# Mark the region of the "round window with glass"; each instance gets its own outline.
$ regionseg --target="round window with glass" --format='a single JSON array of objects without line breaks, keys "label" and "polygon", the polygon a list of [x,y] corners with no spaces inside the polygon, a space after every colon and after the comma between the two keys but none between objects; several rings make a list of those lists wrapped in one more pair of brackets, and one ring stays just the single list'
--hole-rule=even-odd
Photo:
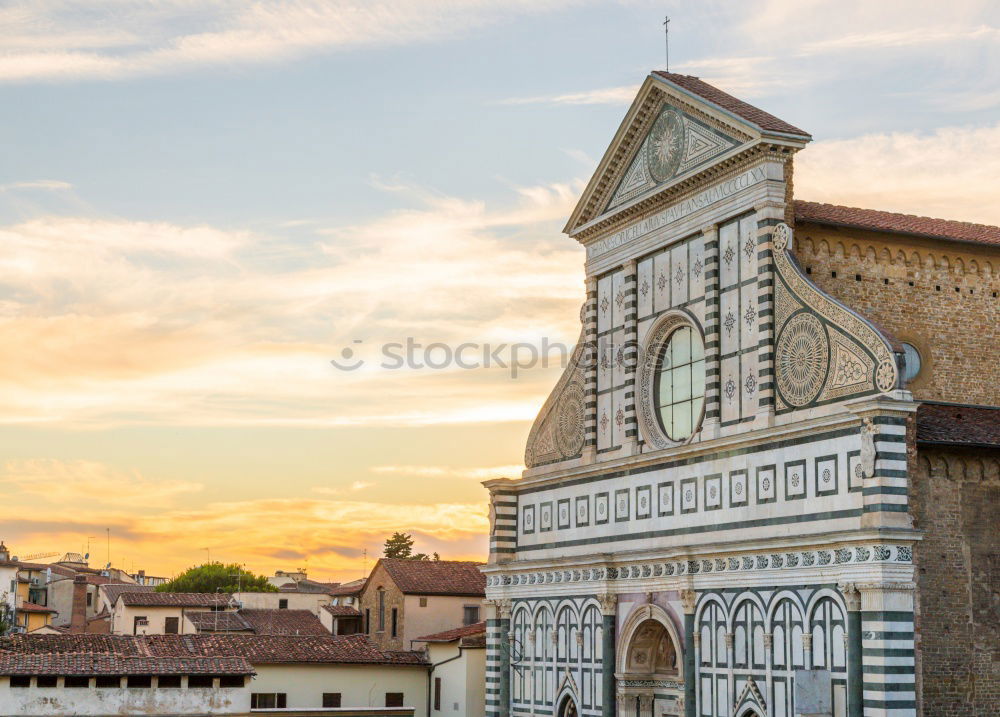
[{"label": "round window with glass", "polygon": [[670,440],[680,442],[689,439],[695,432],[701,419],[704,404],[705,374],[704,344],[699,332],[689,326],[682,326],[671,333],[662,348],[655,379],[655,396],[657,413],[661,429]]}]

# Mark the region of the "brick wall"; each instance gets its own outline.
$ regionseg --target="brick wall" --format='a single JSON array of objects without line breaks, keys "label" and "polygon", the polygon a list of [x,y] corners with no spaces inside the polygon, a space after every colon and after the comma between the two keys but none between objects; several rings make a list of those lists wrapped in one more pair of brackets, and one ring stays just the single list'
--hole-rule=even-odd
[{"label": "brick wall", "polygon": [[818,287],[868,317],[899,340],[914,344],[921,353],[924,368],[910,387],[916,398],[1000,406],[1000,327],[1000,247],[972,245],[842,228],[832,228],[801,222],[796,226],[796,257]]},{"label": "brick wall", "polygon": [[916,639],[921,714],[927,717],[977,717],[1000,714],[1000,531],[1000,450],[945,451],[920,446],[911,473],[910,505],[916,528],[925,532],[924,539],[916,544],[913,555],[917,573]]},{"label": "brick wall", "polygon": [[[364,631],[364,618],[366,610],[370,610],[370,624],[367,634],[379,648],[389,650],[399,650],[410,649],[404,646],[404,596],[392,580],[382,565],[378,565],[371,574],[359,599],[359,609],[362,614],[362,631]],[[380,631],[378,614],[379,587],[385,591],[385,621],[384,630]],[[397,636],[392,638],[392,608],[397,608]]]}]

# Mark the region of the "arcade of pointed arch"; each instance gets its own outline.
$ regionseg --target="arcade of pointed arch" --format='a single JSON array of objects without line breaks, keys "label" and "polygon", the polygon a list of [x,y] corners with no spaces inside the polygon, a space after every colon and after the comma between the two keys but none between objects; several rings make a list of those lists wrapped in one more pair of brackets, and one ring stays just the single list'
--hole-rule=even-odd
[{"label": "arcade of pointed arch", "polygon": [[601,685],[602,679],[601,656],[603,632],[600,604],[592,597],[546,598],[514,601],[511,614],[511,677],[510,687],[512,715],[534,715],[539,708],[552,712],[571,694],[578,714],[593,717],[601,714],[602,700]]},{"label": "arcade of pointed arch", "polygon": [[845,717],[847,670],[846,633],[846,612],[842,596],[832,587],[804,587],[743,590],[709,591],[701,594],[695,617],[697,687],[703,715],[707,717],[730,717],[733,705],[746,698],[747,686],[752,681],[752,691],[759,691],[770,717],[791,717],[795,714],[794,685],[795,670],[822,669],[831,672],[831,704],[835,705],[834,717]]}]

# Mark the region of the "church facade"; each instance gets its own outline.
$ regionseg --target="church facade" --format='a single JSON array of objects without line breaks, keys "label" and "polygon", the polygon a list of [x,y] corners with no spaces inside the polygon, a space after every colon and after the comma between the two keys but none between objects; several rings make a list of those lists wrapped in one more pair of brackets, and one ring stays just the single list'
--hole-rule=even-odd
[{"label": "church facade", "polygon": [[[1000,633],[995,599],[1000,560],[989,526],[997,520],[1000,442],[997,384],[973,380],[983,353],[954,351],[950,341],[1000,352],[996,330],[1000,229],[794,201],[792,159],[812,139],[806,132],[690,76],[655,72],[647,78],[566,226],[566,232],[586,248],[586,295],[577,350],[530,430],[522,478],[488,481],[492,521],[487,583],[487,715],[731,717],[981,715],[1000,712]],[[957,292],[963,319],[941,310],[913,323],[924,302],[954,302]],[[948,651],[948,624],[970,632],[968,646]],[[957,504],[943,517],[933,507],[940,500]],[[921,562],[924,539],[934,547],[926,559],[930,574]],[[935,577],[937,569],[953,571],[955,583]],[[921,610],[941,601],[933,617]]]}]

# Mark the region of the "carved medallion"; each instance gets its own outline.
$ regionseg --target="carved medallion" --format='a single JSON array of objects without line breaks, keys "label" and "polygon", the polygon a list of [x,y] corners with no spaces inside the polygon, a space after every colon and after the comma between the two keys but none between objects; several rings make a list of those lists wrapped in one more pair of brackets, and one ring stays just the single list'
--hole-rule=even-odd
[{"label": "carved medallion", "polygon": [[567,458],[579,454],[582,449],[584,441],[584,393],[580,383],[574,382],[568,385],[560,399],[557,417],[556,440],[560,453]]},{"label": "carved medallion", "polygon": [[819,320],[813,314],[801,313],[789,320],[778,338],[776,356],[776,377],[779,390],[786,401],[793,406],[803,406],[815,399],[821,388],[826,377],[829,360],[829,348],[825,330]]},{"label": "carved medallion", "polygon": [[647,166],[652,177],[659,182],[666,181],[674,176],[682,158],[685,146],[685,127],[681,116],[675,111],[671,109],[666,109],[660,115],[653,126],[646,149]]}]

